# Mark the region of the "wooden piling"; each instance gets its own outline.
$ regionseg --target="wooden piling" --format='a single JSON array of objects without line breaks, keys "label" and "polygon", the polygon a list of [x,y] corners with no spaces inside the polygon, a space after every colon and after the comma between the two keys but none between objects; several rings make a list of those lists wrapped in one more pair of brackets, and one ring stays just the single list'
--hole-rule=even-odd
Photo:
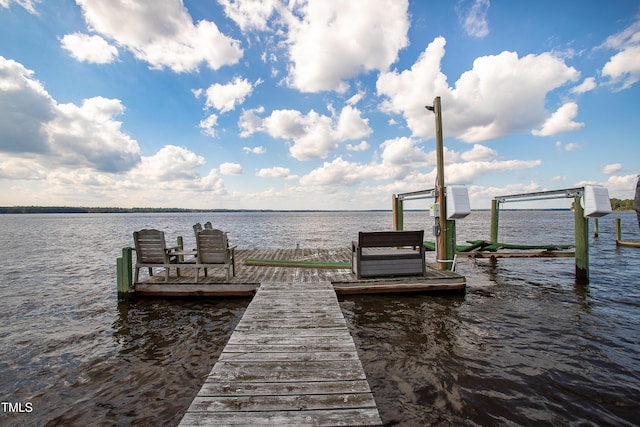
[{"label": "wooden piling", "polygon": [[128,247],[122,248],[122,256],[116,259],[117,275],[117,290],[119,296],[126,296],[133,292],[132,260],[132,248]]},{"label": "wooden piling", "polygon": [[447,254],[448,238],[447,222],[445,181],[444,170],[444,156],[443,133],[441,99],[439,96],[434,98],[433,109],[435,116],[436,146],[436,168],[437,172],[436,181],[436,201],[439,205],[440,212],[437,222],[440,232],[436,237],[437,243],[436,249],[437,253],[437,263],[438,269],[442,270],[449,269],[450,265],[447,261],[450,259]]},{"label": "wooden piling", "polygon": [[403,200],[398,197],[397,195],[393,194],[392,196],[393,226],[393,230],[398,231],[403,231]]},{"label": "wooden piling", "polygon": [[581,203],[581,197],[574,197],[574,224],[575,246],[575,268],[576,280],[588,282],[589,280],[588,238],[588,220],[584,215],[584,209]]},{"label": "wooden piling", "polygon": [[616,242],[620,242],[622,240],[621,235],[621,218],[617,218],[615,219],[616,235]]},{"label": "wooden piling", "polygon": [[456,225],[455,220],[446,220],[447,228],[447,234],[446,259],[452,261],[448,265],[448,269],[453,270],[454,264],[454,259],[456,252]]},{"label": "wooden piling", "polygon": [[490,243],[498,243],[499,215],[499,202],[494,199],[491,205],[491,213],[490,236]]}]

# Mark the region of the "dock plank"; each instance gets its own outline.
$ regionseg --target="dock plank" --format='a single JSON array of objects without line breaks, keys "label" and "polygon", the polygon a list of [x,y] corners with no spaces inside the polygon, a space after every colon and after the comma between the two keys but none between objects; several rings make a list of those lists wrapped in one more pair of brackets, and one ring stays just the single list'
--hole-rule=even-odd
[{"label": "dock plank", "polygon": [[222,269],[212,269],[207,277],[200,277],[199,283],[195,284],[195,268],[182,268],[180,277],[176,275],[175,268],[170,271],[169,283],[165,283],[165,276],[162,269],[156,269],[154,277],[145,277],[143,268],[140,282],[134,285],[136,295],[159,296],[202,296],[206,297],[225,296],[252,296],[263,282],[297,283],[299,290],[310,291],[308,284],[322,281],[333,282],[334,290],[339,294],[422,292],[464,290],[466,286],[466,279],[457,273],[445,270],[438,270],[427,264],[426,276],[404,277],[367,278],[358,279],[349,268],[308,268],[277,266],[258,266],[245,263],[248,258],[258,258],[272,260],[283,260],[333,262],[351,261],[351,252],[349,248],[305,248],[301,249],[236,249],[236,274],[228,282]]},{"label": "dock plank", "polygon": [[339,306],[336,294],[330,282],[316,282],[303,283],[262,283],[204,384],[181,421],[180,426],[223,425],[382,425],[381,420],[354,343]]}]

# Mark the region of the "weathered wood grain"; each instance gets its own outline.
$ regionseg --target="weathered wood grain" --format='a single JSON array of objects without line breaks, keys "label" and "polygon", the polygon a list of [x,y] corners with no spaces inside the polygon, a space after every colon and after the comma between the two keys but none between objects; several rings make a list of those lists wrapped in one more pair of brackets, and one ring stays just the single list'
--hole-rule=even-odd
[{"label": "weathered wood grain", "polygon": [[265,283],[261,285],[204,384],[181,421],[180,426],[203,425],[381,425],[381,421],[352,338],[349,333],[332,286],[329,282],[309,283]]},{"label": "weathered wood grain", "polygon": [[[427,265],[425,277],[401,277],[367,278],[358,279],[350,269],[336,269],[259,266],[246,265],[243,260],[251,258],[303,260],[326,262],[342,262],[351,258],[350,248],[324,249],[306,249],[237,249],[235,253],[236,263],[236,274],[227,281],[222,270],[212,270],[208,277],[200,277],[200,283],[195,286],[195,269],[181,269],[181,275],[170,274],[168,283],[165,283],[165,274],[157,274],[152,277],[143,279],[135,285],[135,295],[168,296],[242,296],[253,295],[261,282],[296,283],[296,289],[305,292],[311,290],[307,284],[316,282],[325,281],[333,283],[334,290],[339,294],[363,293],[410,292],[464,290],[466,286],[465,278],[457,273],[445,270],[439,270]],[[297,298],[301,294],[295,294],[291,298]]]}]

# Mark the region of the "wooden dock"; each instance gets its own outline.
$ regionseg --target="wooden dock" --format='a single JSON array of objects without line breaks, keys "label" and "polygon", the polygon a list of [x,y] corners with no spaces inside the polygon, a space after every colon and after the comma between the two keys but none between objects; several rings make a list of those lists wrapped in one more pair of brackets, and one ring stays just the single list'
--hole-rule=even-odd
[{"label": "wooden dock", "polygon": [[458,291],[466,289],[466,277],[447,270],[437,270],[435,266],[427,265],[425,278],[417,276],[358,279],[349,266],[340,268],[320,266],[316,267],[310,266],[300,267],[284,265],[252,265],[246,261],[250,259],[275,260],[295,260],[308,262],[348,264],[351,260],[351,252],[349,248],[322,249],[312,248],[300,249],[236,249],[236,275],[226,282],[223,268],[210,270],[207,277],[200,277],[200,284],[195,284],[194,269],[182,269],[179,278],[173,268],[170,275],[169,283],[165,283],[165,277],[158,268],[158,274],[141,280],[135,286],[135,295],[150,296],[252,296],[262,282],[281,282],[312,283],[322,281],[331,282],[337,294],[383,293],[398,292]]},{"label": "wooden dock", "polygon": [[262,283],[204,384],[181,421],[180,426],[265,425],[350,425],[383,425],[358,356],[354,342],[348,330],[331,283],[318,281],[307,283]]}]

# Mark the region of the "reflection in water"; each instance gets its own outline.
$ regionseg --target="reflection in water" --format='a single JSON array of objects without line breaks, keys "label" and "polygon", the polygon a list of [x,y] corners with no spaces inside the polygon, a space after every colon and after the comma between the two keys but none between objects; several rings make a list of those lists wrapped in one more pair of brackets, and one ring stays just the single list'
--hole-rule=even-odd
[{"label": "reflection in water", "polygon": [[637,339],[619,340],[614,335],[632,336],[633,327],[626,320],[595,312],[593,298],[588,287],[561,285],[552,279],[532,277],[528,282],[516,281],[501,273],[499,264],[486,267],[493,272],[494,286],[468,289],[464,296],[417,296],[345,297],[341,302],[385,425],[549,425],[590,424],[603,425],[634,425],[638,418],[637,394],[640,390],[638,375]]},{"label": "reflection in water", "polygon": [[439,407],[455,411],[461,407],[459,388],[456,381],[454,356],[458,351],[459,345],[460,321],[458,313],[465,296],[457,294],[446,296],[379,296],[343,297],[341,304],[360,354],[368,378],[385,424],[401,423],[406,426],[415,423],[424,425],[428,413]]},{"label": "reflection in water", "polygon": [[[65,392],[73,396],[74,404],[64,410],[57,416],[50,419],[47,425],[126,425],[134,421],[138,425],[176,425],[196,394],[218,357],[249,302],[245,298],[207,301],[170,300],[152,299],[118,303],[118,316],[112,326],[112,339],[115,345],[114,352],[78,365],[68,377],[78,377],[66,387]],[[55,390],[47,390],[40,398],[44,399]]]}]

